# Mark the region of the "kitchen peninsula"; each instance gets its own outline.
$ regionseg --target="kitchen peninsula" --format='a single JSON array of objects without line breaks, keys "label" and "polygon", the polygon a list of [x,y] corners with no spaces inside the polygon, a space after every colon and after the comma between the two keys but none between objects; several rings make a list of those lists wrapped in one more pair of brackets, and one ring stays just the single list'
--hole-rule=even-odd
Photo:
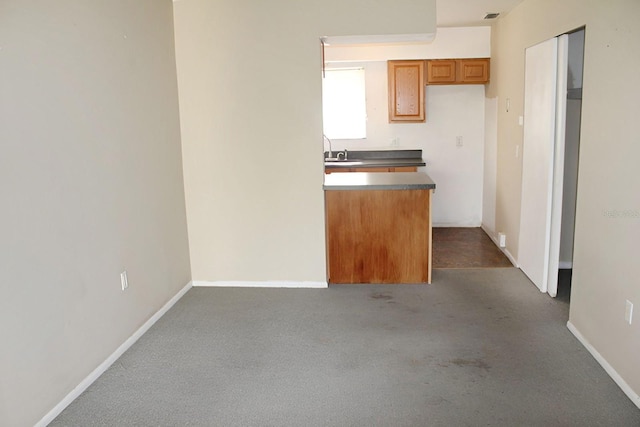
[{"label": "kitchen peninsula", "polygon": [[392,173],[355,172],[326,174],[324,179],[327,253],[327,270],[329,283],[391,283],[431,283],[431,195],[436,185],[427,174],[422,172],[398,172]]}]

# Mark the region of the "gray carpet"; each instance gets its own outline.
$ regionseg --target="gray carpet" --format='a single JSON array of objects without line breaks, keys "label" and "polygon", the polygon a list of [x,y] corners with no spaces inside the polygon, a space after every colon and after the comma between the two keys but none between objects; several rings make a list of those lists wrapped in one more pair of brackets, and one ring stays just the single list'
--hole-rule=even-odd
[{"label": "gray carpet", "polygon": [[584,426],[640,426],[640,412],[566,328],[568,305],[540,293],[516,268],[469,270],[435,270],[432,285],[366,285],[334,286],[327,290],[281,289],[199,288],[191,289],[162,319],[50,425],[55,426]]}]

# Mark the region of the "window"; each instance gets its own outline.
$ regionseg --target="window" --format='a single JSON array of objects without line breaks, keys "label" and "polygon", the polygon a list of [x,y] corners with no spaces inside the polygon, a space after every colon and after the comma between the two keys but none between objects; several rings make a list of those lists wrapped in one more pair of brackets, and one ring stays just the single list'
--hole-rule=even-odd
[{"label": "window", "polygon": [[366,138],[366,116],[365,81],[365,73],[363,68],[350,69],[326,69],[323,81],[323,132],[329,139],[361,139]]}]

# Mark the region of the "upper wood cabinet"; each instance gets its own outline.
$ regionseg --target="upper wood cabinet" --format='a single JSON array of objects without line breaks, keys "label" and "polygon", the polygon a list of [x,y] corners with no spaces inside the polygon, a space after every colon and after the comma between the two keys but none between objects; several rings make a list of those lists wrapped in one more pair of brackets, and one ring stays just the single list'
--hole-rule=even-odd
[{"label": "upper wood cabinet", "polygon": [[389,122],[425,122],[426,118],[425,111],[425,60],[419,60],[397,61],[388,61],[389,117]]},{"label": "upper wood cabinet", "polygon": [[489,82],[490,62],[489,58],[476,58],[472,59],[457,59],[427,60],[427,73],[426,84],[484,84]]},{"label": "upper wood cabinet", "polygon": [[480,59],[462,59],[458,60],[459,80],[462,83],[487,83],[489,80],[489,72],[490,62],[488,58],[484,58]]},{"label": "upper wood cabinet", "polygon": [[456,60],[427,60],[427,84],[454,84],[456,81]]}]

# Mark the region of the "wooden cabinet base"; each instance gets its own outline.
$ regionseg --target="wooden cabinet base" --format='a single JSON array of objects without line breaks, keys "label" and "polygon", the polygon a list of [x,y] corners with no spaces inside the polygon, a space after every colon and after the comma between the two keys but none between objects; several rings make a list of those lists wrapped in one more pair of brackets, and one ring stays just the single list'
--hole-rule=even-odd
[{"label": "wooden cabinet base", "polygon": [[337,284],[346,283],[381,283],[390,284],[413,283],[431,283],[431,227],[430,206],[431,190],[339,190],[325,192],[327,255],[327,262],[329,283]]}]

